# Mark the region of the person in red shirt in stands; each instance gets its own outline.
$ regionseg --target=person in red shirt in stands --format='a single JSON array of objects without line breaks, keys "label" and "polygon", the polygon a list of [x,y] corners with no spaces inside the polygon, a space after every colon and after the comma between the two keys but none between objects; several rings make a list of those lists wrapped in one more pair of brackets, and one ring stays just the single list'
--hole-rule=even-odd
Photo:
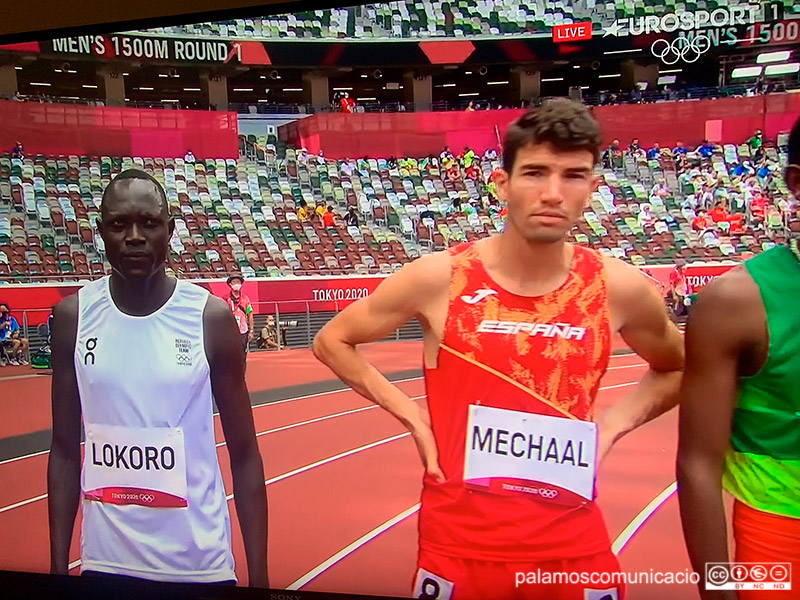
[{"label": "person in red shirt in stands", "polygon": [[685,264],[685,259],[679,257],[676,261],[675,269],[671,272],[669,279],[669,286],[673,304],[672,308],[677,317],[683,316],[687,311],[687,306],[686,302],[692,293],[690,284],[684,268]]},{"label": "person in red shirt in stands", "polygon": [[761,222],[766,221],[767,205],[767,199],[762,193],[758,193],[752,200],[750,206],[750,212],[753,218]]},{"label": "person in red shirt in stands", "polygon": [[730,221],[730,216],[726,208],[719,202],[708,214],[715,223],[726,222]]},{"label": "person in red shirt in stands", "polygon": [[703,210],[699,210],[696,217],[692,220],[692,229],[698,232],[705,230],[709,225],[708,220],[706,217],[706,212]]},{"label": "person in red shirt in stands", "polygon": [[323,215],[323,223],[326,228],[334,228],[335,224],[336,216],[331,206],[327,206],[327,210]]},{"label": "person in red shirt in stands", "polygon": [[355,101],[349,97],[349,93],[345,92],[340,101],[341,109],[343,113],[353,113],[355,110]]},{"label": "person in red shirt in stands", "polygon": [[481,172],[478,164],[474,162],[465,170],[466,177],[473,180],[477,180],[481,178]]},{"label": "person in red shirt in stands", "polygon": [[447,176],[450,181],[455,181],[459,179],[460,175],[460,171],[456,162],[447,170]]}]

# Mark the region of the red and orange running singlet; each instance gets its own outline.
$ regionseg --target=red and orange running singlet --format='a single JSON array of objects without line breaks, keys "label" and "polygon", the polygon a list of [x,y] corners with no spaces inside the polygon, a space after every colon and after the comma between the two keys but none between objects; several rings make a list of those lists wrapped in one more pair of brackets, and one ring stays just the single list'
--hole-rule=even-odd
[{"label": "red and orange running singlet", "polygon": [[451,249],[452,269],[448,315],[436,369],[425,369],[429,409],[445,482],[440,484],[425,477],[419,523],[420,548],[440,555],[490,561],[536,561],[579,557],[609,551],[610,543],[601,512],[594,499],[596,425],[592,422],[595,396],[610,359],[612,334],[602,256],[592,250],[575,245],[573,265],[567,280],[559,289],[539,297],[521,297],[501,288],[488,276],[473,242]]}]

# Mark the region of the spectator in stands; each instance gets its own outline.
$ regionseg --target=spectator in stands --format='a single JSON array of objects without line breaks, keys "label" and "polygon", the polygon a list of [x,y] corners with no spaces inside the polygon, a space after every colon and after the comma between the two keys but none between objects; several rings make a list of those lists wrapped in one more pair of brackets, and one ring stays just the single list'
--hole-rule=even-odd
[{"label": "spectator in stands", "polygon": [[751,218],[751,222],[754,227],[761,227],[766,220],[767,208],[768,205],[766,197],[761,193],[757,193],[752,199],[749,205],[749,207]]},{"label": "spectator in stands", "polygon": [[355,207],[351,206],[348,211],[347,215],[345,219],[346,225],[349,227],[359,227],[359,220],[357,212]]},{"label": "spectator in stands", "polygon": [[759,167],[756,173],[759,183],[763,187],[761,188],[768,186],[768,179],[771,174],[771,169],[768,163],[764,157],[760,162]]},{"label": "spectator in stands", "polygon": [[440,155],[440,159],[443,163],[447,158],[452,158],[452,154],[450,151],[448,146],[445,146],[445,147]]},{"label": "spectator in stands", "polygon": [[305,200],[300,200],[298,206],[297,214],[299,221],[308,221],[310,217],[308,207],[307,209],[307,204]]},{"label": "spectator in stands", "polygon": [[318,165],[323,166],[327,163],[322,150],[320,150],[318,155],[317,157],[317,161]]},{"label": "spectator in stands", "polygon": [[648,160],[660,160],[661,151],[660,147],[658,143],[654,143],[652,148],[647,152],[647,156]]},{"label": "spectator in stands", "polygon": [[317,200],[317,204],[315,210],[316,215],[321,219],[325,216],[328,208],[323,200]]},{"label": "spectator in stands", "polygon": [[336,215],[332,207],[328,206],[326,210],[322,216],[323,223],[326,228],[330,229],[335,227],[335,223]]},{"label": "spectator in stands", "polygon": [[236,320],[239,331],[242,337],[243,355],[246,369],[246,361],[249,343],[254,337],[254,322],[253,307],[248,296],[241,292],[244,279],[242,275],[236,274],[228,277],[227,282],[230,289],[230,294],[226,300]]},{"label": "spectator in stands", "polygon": [[462,203],[460,197],[455,196],[449,208],[448,206],[447,213],[449,214],[462,212]]},{"label": "spectator in stands", "polygon": [[25,155],[23,145],[20,141],[17,141],[15,146],[12,151],[12,158],[24,159]]},{"label": "spectator in stands", "polygon": [[755,172],[750,162],[751,161],[744,161],[733,168],[732,173],[735,176],[742,177],[751,174]]},{"label": "spectator in stands", "polygon": [[481,179],[481,172],[480,167],[478,162],[473,162],[470,166],[465,169],[465,174],[467,178],[471,179],[476,181]]},{"label": "spectator in stands", "polygon": [[345,158],[344,162],[341,163],[340,168],[340,172],[349,176],[351,176],[355,170],[351,160],[349,158]]},{"label": "spectator in stands", "polygon": [[604,164],[607,168],[618,169],[623,166],[623,156],[619,140],[613,140],[611,144],[604,154],[603,159]]},{"label": "spectator in stands", "polygon": [[466,109],[467,112],[471,112],[476,110],[473,101],[470,101],[467,106]]},{"label": "spectator in stands", "polygon": [[19,91],[15,91],[11,98],[12,101],[22,101],[22,99],[19,93]]},{"label": "spectator in stands", "polygon": [[194,164],[196,160],[194,155],[193,154],[191,149],[188,149],[186,154],[184,158],[185,163],[190,164]]},{"label": "spectator in stands", "polygon": [[757,130],[753,136],[749,139],[748,143],[750,148],[751,154],[757,162],[760,158],[762,153],[763,141],[763,136],[761,130]]},{"label": "spectator in stands", "polygon": [[708,228],[709,224],[708,220],[706,217],[707,213],[703,210],[699,210],[696,215],[692,222],[692,229],[698,233]]},{"label": "spectator in stands", "polygon": [[641,228],[652,226],[656,221],[656,217],[653,213],[649,204],[646,203],[641,205],[641,209],[637,217],[638,223]]},{"label": "spectator in stands", "polygon": [[703,158],[709,159],[713,154],[715,147],[708,139],[704,139],[702,143],[696,150]]},{"label": "spectator in stands", "polygon": [[365,156],[357,161],[357,168],[364,176],[369,176],[369,156]]},{"label": "spectator in stands", "polygon": [[465,168],[469,168],[472,164],[476,157],[474,151],[469,148],[465,146],[462,161],[462,163]]},{"label": "spectator in stands", "polygon": [[634,138],[629,146],[628,151],[629,155],[635,158],[644,157],[645,153],[641,146],[638,138]]},{"label": "spectator in stands", "polygon": [[496,149],[493,148],[487,149],[484,154],[484,159],[487,159],[491,161],[497,160],[497,153]]},{"label": "spectator in stands", "polygon": [[717,223],[725,222],[729,221],[730,215],[728,211],[723,202],[717,202],[714,207],[709,213],[709,215],[714,222]]},{"label": "spectator in stands", "polygon": [[686,314],[688,305],[687,301],[692,293],[691,287],[688,278],[684,269],[685,259],[678,257],[674,270],[670,273],[669,285],[672,303],[671,307],[678,318]]},{"label": "spectator in stands", "polygon": [[456,163],[454,160],[448,169],[446,174],[449,181],[454,182],[458,181],[460,178],[460,172],[457,161]]},{"label": "spectator in stands", "polygon": [[4,345],[4,350],[7,355],[9,364],[14,365],[28,365],[27,359],[29,343],[27,339],[21,336],[20,327],[15,317],[11,316],[9,307],[5,302],[0,305],[0,344]]},{"label": "spectator in stands", "polygon": [[397,167],[397,161],[396,157],[392,156],[387,159],[387,166],[389,169],[393,169]]},{"label": "spectator in stands", "polygon": [[341,111],[344,113],[351,113],[355,112],[356,104],[354,100],[349,97],[349,93],[345,92],[341,98],[340,103]]},{"label": "spectator in stands", "polygon": [[651,190],[651,196],[665,197],[669,194],[669,189],[664,178],[660,177],[653,186]]},{"label": "spectator in stands", "polygon": [[278,335],[275,323],[274,315],[268,315],[265,325],[261,330],[257,348],[271,350],[278,350],[279,348]]}]

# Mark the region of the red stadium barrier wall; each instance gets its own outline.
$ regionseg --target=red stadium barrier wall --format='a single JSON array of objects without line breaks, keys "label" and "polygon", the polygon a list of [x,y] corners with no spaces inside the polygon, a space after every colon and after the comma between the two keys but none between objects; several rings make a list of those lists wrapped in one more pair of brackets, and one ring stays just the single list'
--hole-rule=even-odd
[{"label": "red stadium barrier wall", "polygon": [[[316,154],[322,149],[326,157],[340,159],[345,158],[438,155],[446,145],[455,153],[467,145],[478,153],[498,146],[495,126],[502,138],[508,125],[522,114],[522,110],[507,109],[494,111],[417,113],[321,113],[278,128],[280,139]],[[656,143],[673,147],[678,140],[689,146],[698,146],[706,136],[714,142],[740,144],[750,138],[756,129],[761,129],[767,139],[775,139],[779,133],[787,132],[800,113],[800,94],[782,94],[743,98],[665,102],[652,104],[605,106],[592,109],[604,132],[604,144],[618,138],[625,146],[636,136],[646,148]]]},{"label": "red stadium barrier wall", "polygon": [[378,113],[322,113],[279,127],[278,134],[280,139],[298,147],[303,147],[315,154],[322,150],[326,156],[331,158],[390,157],[438,155],[446,145],[456,154],[468,146],[477,152],[499,147],[495,126],[499,129],[501,138],[509,124],[525,111],[509,109],[506,110],[462,112]]},{"label": "red stadium barrier wall", "polygon": [[10,152],[18,140],[22,143],[27,154],[56,154],[158,157],[162,158],[183,157],[190,148],[197,157],[222,158],[239,158],[238,123],[236,114],[230,112],[124,108],[7,101],[0,101],[0,152]]},{"label": "red stadium barrier wall", "polygon": [[[243,291],[255,306],[255,312],[259,314],[274,313],[276,309],[282,313],[317,312],[341,310],[353,302],[373,292],[386,276],[372,276],[323,278],[319,277],[275,279],[251,279],[243,286]],[[0,286],[0,302],[8,303],[12,312],[19,320],[24,311],[29,326],[35,326],[46,321],[52,307],[65,297],[77,292],[81,285],[74,284],[55,284],[51,285],[34,284]],[[687,265],[687,274],[695,290],[702,289],[708,282],[732,268],[732,264]],[[653,266],[645,270],[662,288],[666,289],[672,266]],[[215,295],[225,297],[230,291],[225,281],[195,281]]]}]

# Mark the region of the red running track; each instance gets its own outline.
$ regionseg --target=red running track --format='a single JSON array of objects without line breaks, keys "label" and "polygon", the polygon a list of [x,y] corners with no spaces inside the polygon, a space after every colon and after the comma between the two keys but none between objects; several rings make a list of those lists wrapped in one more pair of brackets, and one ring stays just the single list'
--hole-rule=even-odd
[{"label": "red running track", "polygon": [[[416,543],[416,508],[419,498],[422,469],[413,441],[395,420],[348,389],[254,407],[255,424],[264,461],[269,503],[270,576],[272,587],[369,594],[408,596],[415,565]],[[624,571],[684,572],[689,566],[681,536],[675,495],[667,495],[641,527],[629,527],[642,510],[674,482],[677,417],[674,411],[622,439],[599,470],[599,496],[612,539],[633,534],[619,554]],[[0,569],[46,572],[49,563],[45,472],[47,453],[0,463]],[[315,362],[307,350],[250,356],[247,382],[252,391],[312,380],[331,380],[330,372]],[[622,397],[645,372],[637,356],[623,356],[612,359],[612,368],[603,381],[598,403],[605,407]],[[418,343],[380,344],[366,349],[369,356],[386,372],[412,369],[420,365],[421,347]],[[699,598],[693,585],[631,585],[629,599]],[[234,520],[233,545],[239,577],[246,580],[244,553],[233,501],[229,505]],[[218,430],[220,463],[226,487],[230,494],[231,480],[226,447]],[[397,384],[409,395],[421,398],[425,392],[422,378]],[[0,376],[0,392],[4,393],[11,381],[17,390],[24,381],[40,386],[39,378],[4,380]],[[79,572],[78,524],[70,557]],[[43,404],[49,406],[49,389]]]}]

